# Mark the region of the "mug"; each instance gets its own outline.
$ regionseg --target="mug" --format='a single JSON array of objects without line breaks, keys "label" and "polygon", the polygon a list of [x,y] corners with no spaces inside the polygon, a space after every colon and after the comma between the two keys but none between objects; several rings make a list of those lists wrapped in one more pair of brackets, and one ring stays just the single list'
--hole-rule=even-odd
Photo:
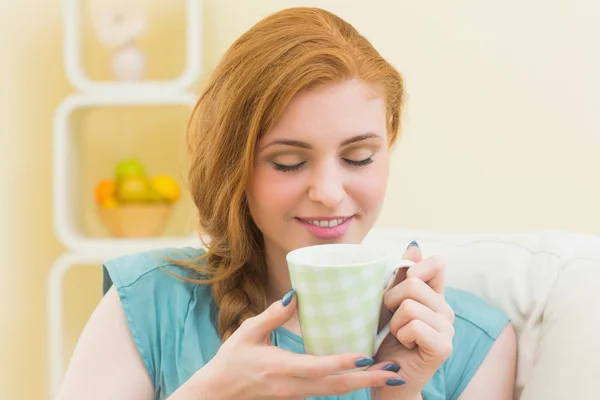
[{"label": "mug", "polygon": [[397,269],[414,265],[412,261],[390,257],[377,248],[360,244],[326,244],[300,248],[292,251],[286,255],[291,281],[296,293],[298,305],[298,314],[306,353],[313,355],[328,355],[348,353],[358,353],[374,356],[389,332],[389,323],[378,333],[378,328],[384,289]]}]

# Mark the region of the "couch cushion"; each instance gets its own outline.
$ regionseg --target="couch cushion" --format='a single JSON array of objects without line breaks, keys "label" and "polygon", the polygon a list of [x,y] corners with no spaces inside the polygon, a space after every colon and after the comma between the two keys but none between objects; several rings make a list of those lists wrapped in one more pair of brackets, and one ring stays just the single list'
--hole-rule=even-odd
[{"label": "couch cushion", "polygon": [[[597,308],[600,303],[600,238],[591,236],[552,231],[525,233],[479,233],[473,234],[439,233],[380,228],[372,231],[365,241],[382,247],[396,255],[401,255],[411,240],[417,240],[425,257],[436,254],[443,255],[447,262],[447,284],[476,294],[503,311],[510,317],[517,334],[519,347],[516,398],[529,399],[548,399],[585,398],[595,386],[600,376],[600,351],[597,343],[590,343],[591,336],[600,330],[600,313]],[[577,390],[573,386],[574,381],[578,383]],[[585,308],[594,305],[594,310]]]}]

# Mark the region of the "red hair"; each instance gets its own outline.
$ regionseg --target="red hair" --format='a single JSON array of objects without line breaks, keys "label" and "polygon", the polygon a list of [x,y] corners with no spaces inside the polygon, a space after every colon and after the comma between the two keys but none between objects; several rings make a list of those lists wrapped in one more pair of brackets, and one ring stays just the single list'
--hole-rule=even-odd
[{"label": "red hair", "polygon": [[194,281],[200,284],[211,284],[214,299],[219,308],[218,330],[224,341],[248,318],[262,312],[267,306],[266,290],[268,279],[264,256],[262,235],[252,220],[246,202],[245,191],[251,176],[255,149],[258,140],[278,119],[292,98],[300,92],[316,85],[356,79],[378,86],[385,100],[387,111],[387,127],[390,146],[394,143],[398,135],[404,93],[402,77],[352,25],[330,12],[316,8],[290,8],[268,16],[252,27],[232,44],[210,77],[194,109],[188,124],[187,141],[189,156],[188,184],[198,213],[200,234],[209,238],[205,258],[208,264],[184,264],[203,274],[209,279]]}]

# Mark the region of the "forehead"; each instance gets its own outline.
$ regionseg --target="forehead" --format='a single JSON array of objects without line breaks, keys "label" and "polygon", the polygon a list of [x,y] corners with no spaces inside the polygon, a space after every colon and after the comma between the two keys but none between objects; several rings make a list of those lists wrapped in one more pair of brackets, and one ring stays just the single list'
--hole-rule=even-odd
[{"label": "forehead", "polygon": [[386,112],[385,101],[379,88],[374,85],[355,80],[338,83],[324,84],[300,93],[293,98],[278,121],[264,136],[260,141],[265,141],[284,138],[311,141],[324,140],[328,138],[342,139],[346,137],[369,132],[386,135]]}]

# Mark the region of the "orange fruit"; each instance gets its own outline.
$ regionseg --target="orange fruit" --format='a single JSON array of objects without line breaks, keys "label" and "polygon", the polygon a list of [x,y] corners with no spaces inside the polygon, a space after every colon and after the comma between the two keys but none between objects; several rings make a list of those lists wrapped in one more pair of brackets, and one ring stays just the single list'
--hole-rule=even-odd
[{"label": "orange fruit", "polygon": [[114,181],[110,179],[105,179],[101,181],[96,185],[95,193],[95,197],[97,204],[104,206],[105,205],[109,205],[110,203],[115,201],[115,194],[116,186]]},{"label": "orange fruit", "polygon": [[181,194],[181,190],[176,180],[171,177],[167,175],[158,175],[150,179],[150,185],[154,191],[158,193],[162,198],[171,203],[175,202],[180,198]]}]

